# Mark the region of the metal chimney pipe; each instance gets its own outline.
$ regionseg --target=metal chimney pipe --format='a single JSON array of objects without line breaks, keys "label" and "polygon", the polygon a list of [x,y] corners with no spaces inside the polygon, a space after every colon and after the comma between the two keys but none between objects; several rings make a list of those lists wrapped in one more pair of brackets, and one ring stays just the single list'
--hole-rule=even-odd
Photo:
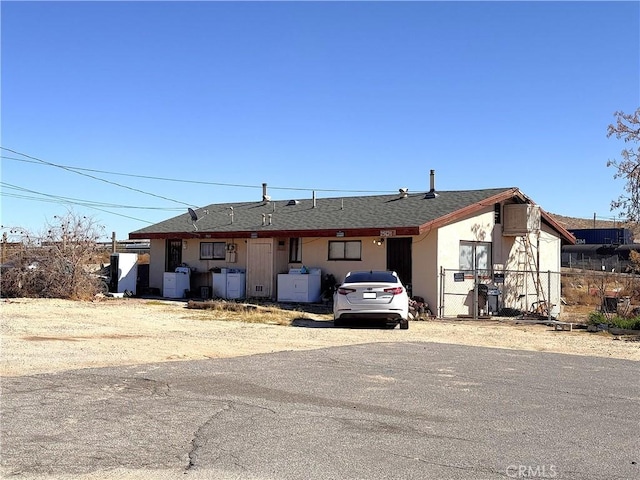
[{"label": "metal chimney pipe", "polygon": [[438,197],[438,193],[436,193],[435,188],[435,170],[432,169],[430,172],[430,188],[429,192],[426,193],[425,198],[428,199],[432,199]]},{"label": "metal chimney pipe", "polygon": [[316,193],[314,189],[312,193],[313,208],[316,208]]}]

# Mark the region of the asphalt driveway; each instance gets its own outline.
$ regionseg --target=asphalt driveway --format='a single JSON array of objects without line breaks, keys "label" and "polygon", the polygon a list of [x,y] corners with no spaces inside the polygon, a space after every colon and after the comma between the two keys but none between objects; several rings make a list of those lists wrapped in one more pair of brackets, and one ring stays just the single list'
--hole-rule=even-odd
[{"label": "asphalt driveway", "polygon": [[282,479],[493,479],[516,478],[617,479],[640,478],[639,427],[637,407],[640,397],[638,362],[577,356],[426,343],[373,344],[222,359],[72,371],[64,373],[2,379],[2,476],[24,478],[151,478]]}]

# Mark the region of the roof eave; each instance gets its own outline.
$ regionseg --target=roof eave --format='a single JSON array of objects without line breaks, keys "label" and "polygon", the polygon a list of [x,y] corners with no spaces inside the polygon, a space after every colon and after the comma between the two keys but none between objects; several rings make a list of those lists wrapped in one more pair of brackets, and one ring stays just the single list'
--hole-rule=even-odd
[{"label": "roof eave", "polygon": [[487,207],[487,206],[502,202],[513,197],[518,197],[523,200],[528,198],[516,188],[511,188],[500,193],[455,211],[426,223],[420,226],[420,233],[423,233],[429,230],[442,227],[454,223],[479,211]]},{"label": "roof eave", "polygon": [[334,228],[328,229],[290,230],[266,230],[244,231],[210,232],[204,231],[182,232],[159,232],[143,234],[144,233],[129,233],[129,239],[147,239],[151,240],[164,239],[190,239],[194,238],[207,239],[250,238],[293,238],[298,237],[302,238],[307,237],[362,237],[381,236],[384,231],[393,231],[395,236],[411,236],[420,234],[420,226],[405,226],[399,227],[391,226],[382,228],[350,228],[338,229]]}]

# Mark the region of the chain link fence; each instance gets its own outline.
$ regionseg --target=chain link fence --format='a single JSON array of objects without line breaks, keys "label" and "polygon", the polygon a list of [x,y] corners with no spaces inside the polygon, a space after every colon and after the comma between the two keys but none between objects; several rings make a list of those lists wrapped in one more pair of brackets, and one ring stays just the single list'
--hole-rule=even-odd
[{"label": "chain link fence", "polygon": [[636,267],[632,261],[621,257],[617,255],[605,256],[591,256],[573,253],[567,254],[563,253],[562,262],[562,266],[574,270],[587,270],[626,273],[633,272]]},{"label": "chain link fence", "polygon": [[626,273],[604,270],[599,271],[591,270],[568,270],[562,272],[562,298],[564,303],[568,305],[589,305],[593,311],[599,311],[606,314],[617,315],[624,317],[632,317],[640,314],[640,276],[636,273]]},{"label": "chain link fence", "polygon": [[476,318],[494,315],[499,316],[515,316],[525,314],[558,317],[561,303],[561,272],[504,271],[492,273],[480,270],[471,270],[465,271],[442,269],[441,277],[440,317],[463,317]]},{"label": "chain link fence", "polygon": [[568,270],[561,272],[512,271],[490,272],[479,270],[466,271],[443,269],[441,275],[440,307],[437,313],[438,317],[479,318],[494,316],[512,317],[519,316],[528,316],[539,318],[557,319],[565,306],[585,306],[587,310],[629,316],[640,313],[640,275],[608,271],[578,270]]}]

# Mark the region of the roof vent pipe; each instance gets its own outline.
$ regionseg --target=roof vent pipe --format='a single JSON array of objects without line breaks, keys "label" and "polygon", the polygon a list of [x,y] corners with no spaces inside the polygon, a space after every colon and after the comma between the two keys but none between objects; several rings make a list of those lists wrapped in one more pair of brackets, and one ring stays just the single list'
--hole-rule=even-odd
[{"label": "roof vent pipe", "polygon": [[316,208],[316,194],[315,190],[313,190],[312,195],[312,203],[313,207],[311,208]]},{"label": "roof vent pipe", "polygon": [[268,214],[268,225],[272,225],[272,214]]},{"label": "roof vent pipe", "polygon": [[262,213],[262,226],[265,226],[266,224],[266,214],[264,213]]},{"label": "roof vent pipe", "polygon": [[262,191],[263,189],[262,198],[263,202],[269,202],[271,198],[270,197],[267,193],[267,183],[262,183]]},{"label": "roof vent pipe", "polygon": [[425,198],[429,199],[436,198],[438,195],[435,190],[435,170],[432,169],[430,172],[430,190],[425,196]]}]

